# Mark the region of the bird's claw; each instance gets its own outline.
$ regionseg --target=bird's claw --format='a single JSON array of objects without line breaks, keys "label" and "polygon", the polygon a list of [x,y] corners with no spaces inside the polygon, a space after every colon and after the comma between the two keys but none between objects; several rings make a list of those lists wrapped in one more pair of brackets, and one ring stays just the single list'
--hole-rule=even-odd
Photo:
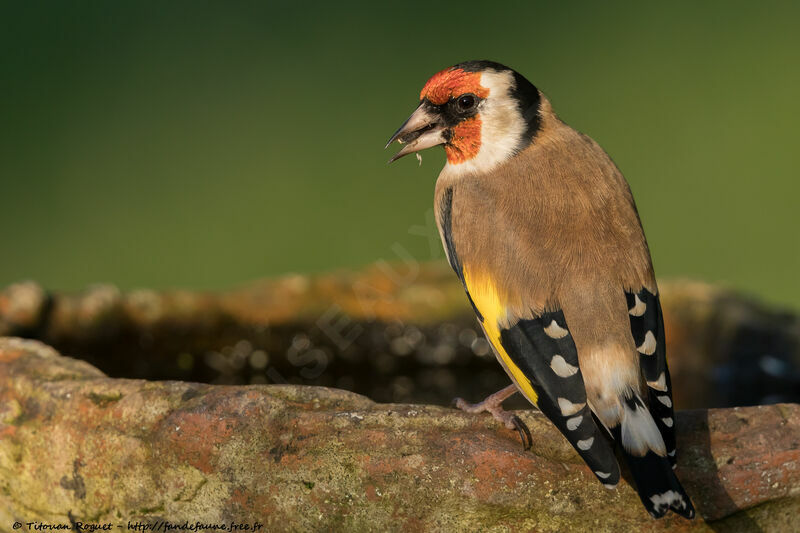
[{"label": "bird's claw", "polygon": [[454,398],[451,403],[452,407],[456,408],[468,413],[474,413],[487,412],[509,429],[516,430],[520,437],[524,451],[530,450],[532,446],[532,436],[530,431],[526,424],[516,415],[502,409],[500,404],[502,400],[495,399],[473,404],[467,402],[461,398]]},{"label": "bird's claw", "polygon": [[532,446],[532,436],[529,429],[525,423],[516,415],[512,415],[511,419],[514,427],[518,432],[522,441],[524,451],[530,450]]}]

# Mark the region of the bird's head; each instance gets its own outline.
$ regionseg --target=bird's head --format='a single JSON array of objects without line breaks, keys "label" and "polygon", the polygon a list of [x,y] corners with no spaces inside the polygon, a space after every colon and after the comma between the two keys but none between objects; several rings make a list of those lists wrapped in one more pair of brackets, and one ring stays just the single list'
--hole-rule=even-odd
[{"label": "bird's head", "polygon": [[458,64],[433,75],[422,89],[418,107],[387,143],[387,147],[396,140],[405,146],[389,161],[392,162],[406,155],[437,145],[444,145],[448,164],[469,171],[485,171],[513,156],[531,143],[541,125],[540,106],[542,98],[537,88],[517,72],[500,64],[488,61],[471,61]]}]

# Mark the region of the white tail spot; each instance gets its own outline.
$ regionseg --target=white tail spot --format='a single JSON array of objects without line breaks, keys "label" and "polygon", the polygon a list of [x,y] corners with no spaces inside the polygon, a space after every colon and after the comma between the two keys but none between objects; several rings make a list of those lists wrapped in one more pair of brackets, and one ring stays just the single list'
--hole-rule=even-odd
[{"label": "white tail spot", "polygon": [[672,402],[669,396],[667,395],[660,395],[656,397],[659,401],[667,407],[672,407]]},{"label": "white tail spot", "polygon": [[646,304],[639,299],[638,295],[635,295],[635,305],[628,311],[631,316],[639,317],[643,315],[646,309]]},{"label": "white tail spot", "polygon": [[570,364],[565,360],[563,356],[559,355],[555,355],[552,359],[550,365],[555,374],[562,378],[566,378],[571,376],[577,373],[579,369],[575,366]]},{"label": "white tail spot", "polygon": [[667,417],[661,419],[664,424],[668,427],[672,427],[673,425],[673,420],[671,417]]},{"label": "white tail spot", "polygon": [[563,397],[559,397],[557,401],[560,409],[563,416],[569,416],[573,415],[582,409],[585,405],[585,403],[576,404]]},{"label": "white tail spot", "polygon": [[685,508],[686,505],[681,494],[675,491],[669,490],[661,494],[657,494],[650,497],[650,499],[653,503],[655,508],[660,514],[676,504],[680,506],[680,508]]},{"label": "white tail spot", "polygon": [[641,346],[637,347],[637,351],[645,355],[650,355],[654,354],[657,346],[656,340],[652,331],[647,331],[645,338]]},{"label": "white tail spot", "polygon": [[650,388],[664,392],[668,391],[667,390],[665,375],[662,371],[659,377],[656,381],[648,381],[647,384]]},{"label": "white tail spot", "polygon": [[594,437],[590,437],[590,438],[583,440],[581,440],[577,441],[577,447],[582,450],[586,450],[590,449],[594,441]]},{"label": "white tail spot", "polygon": [[583,415],[578,415],[578,416],[571,418],[566,421],[566,426],[570,431],[574,431],[575,430],[579,427],[583,420]]},{"label": "white tail spot", "polygon": [[660,432],[648,410],[644,408],[640,399],[632,409],[628,404],[624,405],[621,429],[621,439],[623,447],[629,452],[638,456],[643,456],[650,450],[661,456],[666,453],[664,441]]},{"label": "white tail spot", "polygon": [[599,471],[595,471],[596,476],[597,476],[602,479],[606,479],[610,477],[610,475],[612,474]]},{"label": "white tail spot", "polygon": [[604,487],[610,490],[612,490],[616,489],[617,485],[615,484],[604,484]]},{"label": "white tail spot", "polygon": [[676,449],[671,450],[668,454],[670,457],[674,457],[676,454]]},{"label": "white tail spot", "polygon": [[544,328],[544,332],[550,337],[555,339],[559,339],[565,337],[569,333],[567,329],[560,327],[555,320],[552,320],[549,326]]}]

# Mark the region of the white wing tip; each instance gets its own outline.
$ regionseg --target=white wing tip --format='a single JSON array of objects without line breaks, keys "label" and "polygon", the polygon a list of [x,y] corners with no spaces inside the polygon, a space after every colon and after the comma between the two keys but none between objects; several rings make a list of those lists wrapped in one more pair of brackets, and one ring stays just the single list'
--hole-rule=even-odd
[{"label": "white wing tip", "polygon": [[556,321],[552,320],[548,326],[544,328],[544,332],[550,337],[555,339],[559,339],[565,337],[569,333],[567,329],[565,329],[558,325]]},{"label": "white wing tip", "polygon": [[646,303],[642,302],[638,295],[634,295],[635,297],[635,305],[629,309],[629,314],[635,317],[639,317],[643,315],[646,309]]},{"label": "white wing tip", "polygon": [[645,336],[645,338],[641,346],[637,347],[637,351],[644,355],[652,355],[656,352],[657,343],[654,335],[652,331],[648,330]]}]

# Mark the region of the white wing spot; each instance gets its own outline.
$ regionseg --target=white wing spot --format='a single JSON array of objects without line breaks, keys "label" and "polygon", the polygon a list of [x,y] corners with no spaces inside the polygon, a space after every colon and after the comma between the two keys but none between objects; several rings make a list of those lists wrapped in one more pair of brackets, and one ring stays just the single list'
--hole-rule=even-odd
[{"label": "white wing spot", "polygon": [[576,404],[563,397],[559,397],[557,401],[560,409],[563,416],[569,416],[573,415],[582,409],[585,405],[585,403]]},{"label": "white wing spot", "polygon": [[594,441],[594,437],[590,437],[590,438],[583,440],[581,440],[577,441],[577,447],[582,450],[586,450],[590,449]]},{"label": "white wing spot", "polygon": [[571,418],[566,421],[566,426],[570,431],[574,431],[575,430],[579,427],[583,420],[583,415],[578,415],[578,416]]},{"label": "white wing spot", "polygon": [[673,425],[673,419],[670,417],[665,417],[667,418],[662,418],[662,422],[668,427],[672,427]]},{"label": "white wing spot", "polygon": [[643,315],[646,309],[646,303],[642,302],[638,295],[635,295],[635,305],[628,311],[631,316],[639,317]]},{"label": "white wing spot", "polygon": [[667,395],[660,395],[656,397],[659,401],[667,407],[672,407],[672,402],[669,396]]},{"label": "white wing spot", "polygon": [[566,378],[571,376],[577,373],[579,369],[575,366],[570,364],[565,360],[563,356],[559,355],[555,355],[552,359],[550,365],[555,374],[562,378]]},{"label": "white wing spot", "polygon": [[645,338],[641,346],[637,347],[637,351],[645,355],[650,355],[654,354],[657,346],[656,340],[652,331],[647,331]]},{"label": "white wing spot", "polygon": [[593,472],[599,477],[603,479],[607,479],[611,474],[609,473],[598,471]]},{"label": "white wing spot", "polygon": [[665,374],[662,372],[659,377],[656,381],[648,381],[647,384],[650,388],[664,392],[668,391],[667,390],[666,382],[665,378]]},{"label": "white wing spot", "polygon": [[567,329],[560,327],[555,320],[552,320],[549,326],[544,328],[544,332],[550,337],[555,339],[559,339],[565,337],[569,333]]}]

